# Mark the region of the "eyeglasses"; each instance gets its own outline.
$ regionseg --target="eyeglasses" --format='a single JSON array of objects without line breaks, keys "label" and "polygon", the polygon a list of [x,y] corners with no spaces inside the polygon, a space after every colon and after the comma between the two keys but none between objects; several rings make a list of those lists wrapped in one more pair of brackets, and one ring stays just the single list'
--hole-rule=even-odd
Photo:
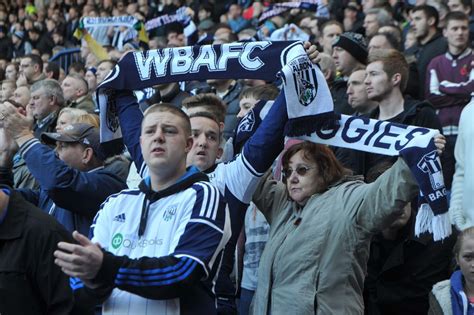
[{"label": "eyeglasses", "polygon": [[309,170],[314,169],[316,169],[316,167],[300,166],[299,166],[294,170],[291,168],[287,168],[282,170],[283,177],[286,179],[288,178],[292,175],[294,171],[300,176],[305,176]]}]

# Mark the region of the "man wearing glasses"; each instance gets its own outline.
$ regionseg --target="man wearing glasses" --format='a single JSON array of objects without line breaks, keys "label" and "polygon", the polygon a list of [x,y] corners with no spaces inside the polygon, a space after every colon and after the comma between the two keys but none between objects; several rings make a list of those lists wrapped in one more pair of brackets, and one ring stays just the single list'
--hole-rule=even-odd
[{"label": "man wearing glasses", "polygon": [[29,54],[22,58],[21,59],[19,69],[20,74],[18,79],[17,86],[25,85],[27,84],[31,85],[37,82],[46,78],[43,72],[43,62],[40,56],[32,54]]}]

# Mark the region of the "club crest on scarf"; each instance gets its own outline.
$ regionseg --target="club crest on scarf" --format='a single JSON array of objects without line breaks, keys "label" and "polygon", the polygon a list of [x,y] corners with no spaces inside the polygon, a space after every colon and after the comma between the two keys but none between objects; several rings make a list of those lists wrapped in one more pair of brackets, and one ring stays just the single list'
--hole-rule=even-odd
[{"label": "club crest on scarf", "polygon": [[117,109],[116,107],[114,95],[114,91],[112,90],[107,90],[106,94],[107,100],[106,122],[107,126],[112,132],[116,132],[118,129],[120,125],[117,113]]},{"label": "club crest on scarf", "polygon": [[296,90],[298,97],[299,103],[304,106],[308,106],[316,97],[318,85],[315,71],[312,67],[307,57],[302,57],[292,60],[289,64],[289,66],[292,67]]},{"label": "club crest on scarf", "polygon": [[253,110],[250,110],[247,115],[244,116],[238,126],[238,128],[237,133],[244,132],[249,132],[253,130],[253,127],[255,123],[255,115]]},{"label": "club crest on scarf", "polygon": [[[436,151],[431,151],[423,156],[417,164],[417,167],[423,172],[429,174],[430,183],[433,191],[439,190],[445,188],[442,170],[439,158],[436,153]],[[440,198],[435,195],[442,194],[441,192],[434,194],[429,194],[435,196],[429,196],[430,199],[434,200]]]}]

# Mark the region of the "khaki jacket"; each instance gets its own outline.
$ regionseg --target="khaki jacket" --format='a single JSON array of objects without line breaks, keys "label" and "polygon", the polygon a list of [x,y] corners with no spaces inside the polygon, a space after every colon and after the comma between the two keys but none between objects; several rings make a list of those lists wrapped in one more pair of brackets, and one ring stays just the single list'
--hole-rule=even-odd
[{"label": "khaki jacket", "polygon": [[358,178],[349,177],[333,186],[325,193],[312,195],[302,210],[297,210],[295,203],[289,199],[285,185],[272,179],[268,176],[262,180],[254,195],[254,202],[270,223],[270,235],[260,261],[258,285],[252,305],[253,314],[342,314],[363,314],[363,302],[362,293],[371,236],[389,225],[405,206],[418,192],[418,187],[409,169],[403,160],[399,160],[372,184],[366,184]]}]

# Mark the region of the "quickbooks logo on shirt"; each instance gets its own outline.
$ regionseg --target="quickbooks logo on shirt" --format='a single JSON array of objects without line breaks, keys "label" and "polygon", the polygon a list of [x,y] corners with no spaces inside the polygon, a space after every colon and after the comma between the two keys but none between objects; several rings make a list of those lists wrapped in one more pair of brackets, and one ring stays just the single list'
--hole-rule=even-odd
[{"label": "quickbooks logo on shirt", "polygon": [[163,244],[163,240],[155,238],[151,239],[138,239],[140,240],[124,238],[122,234],[120,233],[116,233],[112,239],[111,244],[114,249],[117,249],[122,246],[125,248],[134,249],[138,247],[143,248],[149,246],[159,246]]},{"label": "quickbooks logo on shirt", "polygon": [[112,246],[115,250],[116,249],[121,245],[123,241],[123,237],[122,234],[118,233],[116,234],[115,234],[112,240]]}]

